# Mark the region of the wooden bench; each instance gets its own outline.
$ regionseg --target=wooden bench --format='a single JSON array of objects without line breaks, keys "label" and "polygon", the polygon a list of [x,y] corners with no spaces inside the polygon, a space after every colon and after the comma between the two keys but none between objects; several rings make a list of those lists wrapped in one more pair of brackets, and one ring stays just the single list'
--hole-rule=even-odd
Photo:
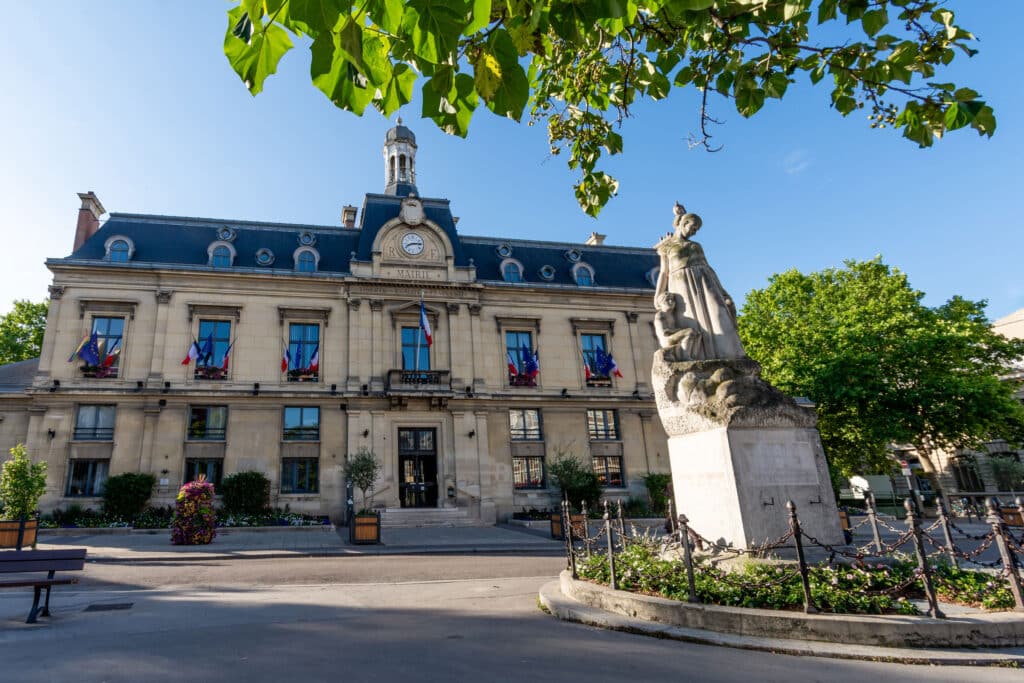
[{"label": "wooden bench", "polygon": [[[80,571],[84,569],[86,549],[0,551],[0,574],[47,572],[47,578],[17,578],[6,580],[0,580],[0,588],[34,587],[34,599],[26,623],[36,623],[38,616],[50,616],[49,609],[50,593],[52,586],[74,584],[78,582],[77,578],[55,578],[55,571]],[[46,591],[45,601],[41,609],[40,604],[41,591],[44,587]]]}]

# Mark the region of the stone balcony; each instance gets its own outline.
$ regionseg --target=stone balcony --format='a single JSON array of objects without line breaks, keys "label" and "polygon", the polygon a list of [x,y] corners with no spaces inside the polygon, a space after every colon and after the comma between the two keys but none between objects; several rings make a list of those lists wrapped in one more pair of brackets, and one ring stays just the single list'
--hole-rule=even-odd
[{"label": "stone balcony", "polygon": [[451,392],[451,386],[450,370],[413,370],[393,369],[388,371],[387,380],[385,388],[388,393],[415,394],[423,394],[433,392]]}]

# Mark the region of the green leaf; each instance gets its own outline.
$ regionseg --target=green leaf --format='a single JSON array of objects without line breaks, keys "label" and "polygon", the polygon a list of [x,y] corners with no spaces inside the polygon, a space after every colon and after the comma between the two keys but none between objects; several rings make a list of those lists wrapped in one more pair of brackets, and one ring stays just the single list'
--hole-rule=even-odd
[{"label": "green leaf", "polygon": [[406,64],[400,63],[394,67],[391,78],[381,92],[381,98],[374,102],[377,109],[386,117],[398,110],[402,106],[409,103],[412,97],[412,90],[417,77],[415,72]]},{"label": "green leaf", "polygon": [[473,34],[489,25],[492,4],[491,0],[472,0],[472,19],[463,30],[462,35],[469,36]]},{"label": "green leaf", "polygon": [[462,137],[467,136],[470,119],[478,103],[478,97],[473,84],[473,78],[466,74],[460,73],[455,76],[452,89],[447,95],[442,95],[427,81],[421,89],[422,99],[422,115],[433,120],[444,132]]},{"label": "green leaf", "polygon": [[401,27],[404,10],[404,3],[400,0],[367,0],[367,12],[375,24],[385,31],[391,34],[398,34]]},{"label": "green leaf", "polygon": [[735,104],[738,112],[745,117],[750,117],[763,107],[765,99],[765,90],[758,88],[745,87],[736,91],[735,100]]},{"label": "green leaf", "polygon": [[355,19],[347,18],[341,30],[338,34],[337,48],[343,51],[346,58],[361,71],[365,73],[365,66],[363,62],[363,31]]},{"label": "green leaf", "polygon": [[313,43],[311,47],[312,60],[310,69],[313,83],[319,89],[337,106],[361,116],[375,93],[366,87],[366,80],[338,45],[338,36],[330,33],[321,33]]},{"label": "green leaf", "polygon": [[837,17],[837,12],[838,0],[822,0],[818,10],[818,24],[822,24],[828,21],[835,20]]},{"label": "green leaf", "polygon": [[453,58],[466,14],[466,3],[455,0],[409,0],[402,22],[402,29],[409,37],[415,54],[431,64],[438,64]]},{"label": "green leaf", "polygon": [[671,0],[667,3],[671,6],[673,10],[677,11],[694,10],[704,10],[713,6],[716,0]]},{"label": "green leaf", "polygon": [[488,107],[493,112],[516,120],[520,120],[529,95],[529,83],[525,72],[519,63],[517,51],[508,32],[503,29],[497,29],[488,40],[485,56],[477,61],[485,66],[476,75],[477,91]]},{"label": "green leaf", "polygon": [[781,99],[784,95],[788,87],[789,80],[783,73],[772,73],[764,84],[764,89],[767,96],[772,98]]},{"label": "green leaf", "polygon": [[277,65],[281,58],[293,45],[285,30],[276,25],[268,25],[264,27],[257,27],[247,43],[234,34],[234,28],[241,19],[241,8],[236,8],[237,15],[229,14],[229,25],[224,44],[224,51],[231,66],[243,81],[251,94],[255,95],[262,91],[264,80],[276,71]]},{"label": "green leaf", "polygon": [[855,99],[851,97],[843,95],[835,98],[833,105],[843,116],[846,116],[857,108],[857,104]]},{"label": "green leaf", "polygon": [[979,93],[969,88],[958,88],[954,94],[954,99],[961,102],[974,100],[979,97]]},{"label": "green leaf", "polygon": [[980,135],[984,135],[990,137],[994,134],[996,127],[996,121],[993,110],[990,106],[985,105],[977,113],[971,125],[977,130]]},{"label": "green leaf", "polygon": [[978,114],[985,105],[982,101],[975,100],[967,102],[953,102],[946,111],[944,120],[946,129],[952,131],[966,126],[973,122]]},{"label": "green leaf", "polygon": [[337,23],[341,12],[343,8],[340,0],[289,0],[287,12],[287,25],[291,28],[315,37],[322,31],[333,30]]},{"label": "green leaf", "polygon": [[878,9],[872,10],[865,13],[862,18],[862,25],[867,35],[874,37],[883,27],[887,25],[889,21],[887,11],[884,7]]},{"label": "green leaf", "polygon": [[732,72],[724,71],[716,78],[715,88],[718,92],[724,95],[728,95],[734,79]]}]

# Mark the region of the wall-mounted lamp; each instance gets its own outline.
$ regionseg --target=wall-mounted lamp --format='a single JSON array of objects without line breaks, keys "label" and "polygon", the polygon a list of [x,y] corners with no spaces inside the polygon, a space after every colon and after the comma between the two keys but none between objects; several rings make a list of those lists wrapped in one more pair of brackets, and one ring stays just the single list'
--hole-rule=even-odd
[{"label": "wall-mounted lamp", "polygon": [[47,430],[47,435],[50,440],[54,439],[56,435],[56,431],[51,428]]},{"label": "wall-mounted lamp", "polygon": [[159,399],[158,404],[161,408],[166,406],[168,404],[167,403],[166,399]]},{"label": "wall-mounted lamp", "polygon": [[135,392],[140,392],[143,390],[144,386],[144,382],[140,380],[136,382]]},{"label": "wall-mounted lamp", "polygon": [[465,393],[467,398],[473,398],[474,394],[472,387],[472,386],[467,385],[465,388]]},{"label": "wall-mounted lamp", "polygon": [[171,386],[171,382],[166,380],[163,384],[163,388],[162,392],[165,393],[169,393],[169,391]]},{"label": "wall-mounted lamp", "polygon": [[468,438],[474,438],[476,434],[475,430],[472,430],[467,434]]},{"label": "wall-mounted lamp", "polygon": [[370,432],[370,430],[365,428],[362,434],[364,438],[368,437]]},{"label": "wall-mounted lamp", "polygon": [[632,397],[637,400],[641,400],[641,397],[638,389],[634,389],[632,393]]},{"label": "wall-mounted lamp", "polygon": [[59,379],[54,379],[52,383],[52,385],[49,390],[50,392],[54,392],[58,390],[59,389],[61,384]]},{"label": "wall-mounted lamp", "polygon": [[165,475],[169,474],[169,470],[167,469],[162,469],[160,472],[161,474],[167,476]]},{"label": "wall-mounted lamp", "polygon": [[337,394],[337,384],[332,384],[330,388],[331,395],[333,396]]},{"label": "wall-mounted lamp", "polygon": [[363,384],[361,387],[361,393],[363,397],[369,396],[369,388],[368,384]]},{"label": "wall-mounted lamp", "polygon": [[260,387],[260,383],[256,381],[253,385],[253,389],[252,394],[256,397],[259,393]]},{"label": "wall-mounted lamp", "polygon": [[562,394],[560,394],[562,398],[569,398],[570,396],[567,388],[562,388],[561,393]]}]

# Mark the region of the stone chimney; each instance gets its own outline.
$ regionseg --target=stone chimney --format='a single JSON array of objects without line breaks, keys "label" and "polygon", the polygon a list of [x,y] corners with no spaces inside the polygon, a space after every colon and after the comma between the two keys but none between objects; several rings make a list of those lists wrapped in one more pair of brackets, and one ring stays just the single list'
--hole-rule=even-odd
[{"label": "stone chimney", "polygon": [[347,205],[342,208],[341,220],[345,228],[354,228],[357,215],[357,208],[351,205]]},{"label": "stone chimney", "polygon": [[73,251],[77,251],[99,228],[99,219],[106,211],[93,191],[85,193],[77,193],[81,201],[77,222]]},{"label": "stone chimney", "polygon": [[596,245],[603,245],[606,235],[597,233],[598,232],[592,232],[585,242],[585,245],[595,246]]}]

